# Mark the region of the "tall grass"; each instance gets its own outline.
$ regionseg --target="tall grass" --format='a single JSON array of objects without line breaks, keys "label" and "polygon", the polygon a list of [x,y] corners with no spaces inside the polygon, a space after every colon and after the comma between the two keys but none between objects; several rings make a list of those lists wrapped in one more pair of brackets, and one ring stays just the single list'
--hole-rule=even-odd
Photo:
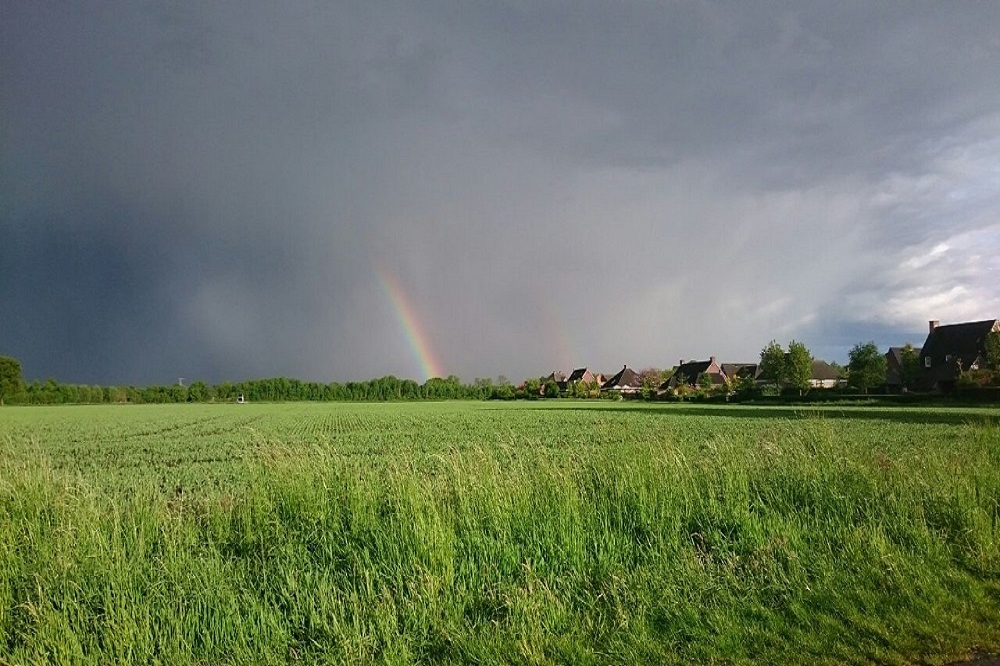
[{"label": "tall grass", "polygon": [[43,455],[0,458],[0,664],[471,663],[903,663],[956,656],[973,645],[1000,646],[1000,430],[990,423],[955,425],[947,442],[908,438],[906,426],[873,423],[845,438],[840,422],[819,416],[746,427],[743,421],[661,430],[653,441],[636,436],[556,457],[518,433],[509,442],[372,461],[323,446],[296,447],[273,437],[256,439],[244,484],[216,492],[166,491],[148,478],[113,490],[78,473],[56,468]]}]

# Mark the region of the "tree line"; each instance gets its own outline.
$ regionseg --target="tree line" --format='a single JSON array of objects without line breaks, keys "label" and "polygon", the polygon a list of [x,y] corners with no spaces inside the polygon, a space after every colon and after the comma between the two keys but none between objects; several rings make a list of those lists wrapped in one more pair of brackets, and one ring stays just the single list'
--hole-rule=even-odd
[{"label": "tree line", "polygon": [[[236,401],[241,396],[247,401],[338,401],[493,400],[533,399],[566,397],[581,398],[609,397],[596,382],[590,384],[576,383],[563,388],[551,380],[531,378],[516,386],[502,376],[495,379],[478,379],[466,385],[456,376],[429,379],[422,384],[410,379],[401,379],[391,375],[366,381],[319,383],[282,377],[212,384],[197,380],[188,385],[110,386],[58,383],[54,380],[23,382],[21,363],[12,357],[0,356],[0,404],[93,404],[134,403],[141,404]],[[714,384],[709,376],[701,376],[693,386],[680,385],[668,396],[683,399],[724,395],[748,398],[760,393],[794,391],[801,395],[810,389],[812,357],[805,344],[791,340],[786,349],[773,339],[762,349],[755,377],[729,377],[724,385]],[[887,361],[874,342],[857,343],[849,353],[849,363],[845,368],[831,362],[851,388],[866,393],[885,384]],[[992,333],[986,343],[986,367],[960,374],[957,385],[966,388],[1000,386],[1000,333]],[[649,368],[638,372],[643,385],[635,397],[653,399],[664,396],[659,387],[674,371]],[[919,353],[908,343],[902,350],[902,386],[912,389],[920,372]]]},{"label": "tree line", "polygon": [[118,385],[108,386],[60,383],[52,379],[27,383],[22,379],[20,362],[10,357],[0,357],[0,404],[103,404],[125,403],[148,404],[197,402],[235,402],[241,395],[245,401],[389,401],[468,399],[479,400],[524,398],[524,386],[516,387],[503,377],[496,379],[477,379],[471,384],[463,384],[457,376],[429,379],[422,384],[410,379],[401,379],[391,375],[366,381],[319,383],[283,377],[211,384],[197,380],[187,385],[154,385],[142,387]]}]

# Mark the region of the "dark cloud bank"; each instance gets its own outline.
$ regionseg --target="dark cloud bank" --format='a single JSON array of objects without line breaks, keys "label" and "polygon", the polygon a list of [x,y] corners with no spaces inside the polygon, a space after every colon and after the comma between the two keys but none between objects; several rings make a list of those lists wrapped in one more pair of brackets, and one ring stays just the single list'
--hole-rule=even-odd
[{"label": "dark cloud bank", "polygon": [[[442,370],[466,379],[503,373],[515,379],[570,367],[669,366],[684,357],[753,360],[767,340],[801,339],[820,357],[841,360],[857,340],[921,343],[927,321],[1000,317],[1000,32],[996,4],[563,3],[288,3],[267,10],[224,3],[31,2],[7,6],[0,28],[0,353],[21,358],[27,376],[93,383],[168,383],[181,376],[216,380],[282,375],[329,382],[393,374],[421,379],[419,333]],[[378,271],[395,277],[412,318],[402,316]]]}]

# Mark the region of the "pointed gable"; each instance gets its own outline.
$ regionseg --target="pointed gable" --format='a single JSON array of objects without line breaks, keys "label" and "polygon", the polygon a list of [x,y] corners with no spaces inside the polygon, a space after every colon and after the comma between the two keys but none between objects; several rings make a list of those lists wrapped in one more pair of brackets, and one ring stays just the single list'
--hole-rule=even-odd
[{"label": "pointed gable", "polygon": [[637,373],[626,365],[622,367],[624,368],[608,380],[601,386],[602,390],[630,391],[639,389],[641,385],[641,381]]}]

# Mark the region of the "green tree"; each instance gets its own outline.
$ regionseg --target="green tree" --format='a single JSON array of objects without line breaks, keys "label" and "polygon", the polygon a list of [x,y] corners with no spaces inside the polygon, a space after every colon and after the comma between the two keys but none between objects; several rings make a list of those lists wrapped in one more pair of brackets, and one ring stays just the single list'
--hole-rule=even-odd
[{"label": "green tree", "polygon": [[552,380],[547,380],[543,386],[544,398],[556,398],[560,397],[560,392],[559,387],[556,381]]},{"label": "green tree", "polygon": [[726,376],[725,389],[727,395],[727,399],[733,399],[738,400],[746,398],[752,394],[754,387],[754,380],[752,376],[748,375],[735,374],[731,376]]},{"label": "green tree", "polygon": [[541,383],[539,379],[526,379],[523,386],[524,397],[530,400],[538,399],[541,391]]},{"label": "green tree", "polygon": [[920,370],[920,357],[913,345],[909,342],[904,345],[900,352],[901,362],[901,379],[903,387],[907,389],[911,389],[915,386]]},{"label": "green tree", "polygon": [[810,352],[803,343],[792,340],[788,346],[788,353],[785,359],[785,382],[794,388],[798,389],[800,397],[809,388],[812,375],[812,358]]},{"label": "green tree", "polygon": [[1000,330],[989,333],[986,339],[986,362],[989,369],[1000,373]]},{"label": "green tree", "polygon": [[861,390],[866,394],[870,388],[881,385],[885,380],[887,362],[874,342],[857,343],[849,353],[848,376],[848,381],[850,385]]},{"label": "green tree", "polygon": [[764,381],[775,385],[780,386],[784,383],[786,375],[785,364],[786,363],[784,349],[773,339],[761,350],[760,354],[759,375]]},{"label": "green tree", "polygon": [[697,380],[697,384],[699,388],[704,392],[710,391],[713,387],[713,382],[712,378],[710,374],[706,372],[699,373]]},{"label": "green tree", "polygon": [[187,394],[187,402],[207,402],[211,397],[210,389],[205,382],[199,380],[194,382],[188,387]]},{"label": "green tree", "polygon": [[20,362],[13,358],[4,356],[0,356],[0,405],[4,405],[4,399],[9,398],[20,392],[22,385],[22,370]]}]

